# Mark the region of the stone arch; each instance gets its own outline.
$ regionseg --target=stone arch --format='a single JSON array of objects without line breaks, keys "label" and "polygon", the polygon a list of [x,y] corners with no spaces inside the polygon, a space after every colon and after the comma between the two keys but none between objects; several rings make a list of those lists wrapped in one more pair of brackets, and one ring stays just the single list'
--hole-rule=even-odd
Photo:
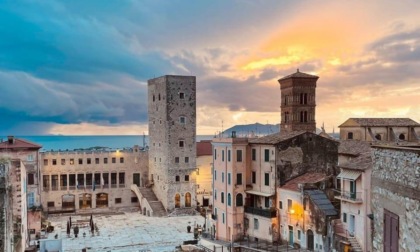
[{"label": "stone arch", "polygon": [[181,197],[179,193],[178,192],[175,196],[175,208],[180,208],[181,202]]},{"label": "stone arch", "polygon": [[191,193],[187,192],[185,195],[185,207],[191,207]]},{"label": "stone arch", "polygon": [[314,250],[314,235],[312,230],[308,229],[307,232],[307,249],[310,250]]},{"label": "stone arch", "polygon": [[405,140],[405,136],[402,132],[399,136],[399,140]]}]

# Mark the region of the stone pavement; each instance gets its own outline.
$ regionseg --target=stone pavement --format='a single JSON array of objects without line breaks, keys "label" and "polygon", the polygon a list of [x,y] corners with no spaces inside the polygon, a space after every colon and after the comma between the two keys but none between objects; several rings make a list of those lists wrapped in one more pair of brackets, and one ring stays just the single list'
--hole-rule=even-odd
[{"label": "stone pavement", "polygon": [[[149,251],[157,252],[166,251],[174,251],[176,246],[181,245],[184,240],[193,240],[194,234],[187,232],[187,226],[196,224],[200,225],[204,225],[204,218],[200,216],[160,217],[148,217],[136,212],[127,212],[113,215],[107,214],[93,214],[93,220],[98,228],[98,232],[91,233],[88,224],[84,227],[80,227],[78,238],[74,237],[73,228],[69,238],[66,233],[66,223],[69,218],[68,215],[49,216],[48,220],[54,227],[54,232],[48,235],[48,239],[53,239],[58,233],[58,238],[62,238],[63,250],[80,252],[85,248],[89,251],[110,251],[114,252]],[[90,219],[90,215],[74,215],[72,218],[72,224],[81,223]],[[85,237],[82,236],[85,232]]]}]

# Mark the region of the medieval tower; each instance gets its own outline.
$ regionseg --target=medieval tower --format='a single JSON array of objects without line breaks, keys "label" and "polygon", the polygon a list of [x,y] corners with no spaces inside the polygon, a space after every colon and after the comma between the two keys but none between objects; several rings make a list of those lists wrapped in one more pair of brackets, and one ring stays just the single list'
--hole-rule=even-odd
[{"label": "medieval tower", "polygon": [[282,134],[294,131],[299,131],[303,130],[315,133],[316,131],[315,113],[316,99],[315,101],[316,93],[316,83],[319,77],[301,72],[298,69],[296,73],[286,76],[278,80],[280,84],[281,94],[281,123],[280,130]]},{"label": "medieval tower", "polygon": [[148,105],[149,127],[149,178],[152,182],[154,192],[165,208],[170,211],[175,208],[196,207],[196,185],[195,181],[196,169],[196,76],[182,76],[166,75],[161,77],[148,80]]}]

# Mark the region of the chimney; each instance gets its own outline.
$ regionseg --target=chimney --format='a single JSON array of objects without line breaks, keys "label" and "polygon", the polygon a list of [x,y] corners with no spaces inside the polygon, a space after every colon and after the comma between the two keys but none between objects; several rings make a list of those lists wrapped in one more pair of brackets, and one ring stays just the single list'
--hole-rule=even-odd
[{"label": "chimney", "polygon": [[8,136],[7,139],[8,137],[8,142],[9,144],[13,144],[15,140],[14,137],[15,136]]}]

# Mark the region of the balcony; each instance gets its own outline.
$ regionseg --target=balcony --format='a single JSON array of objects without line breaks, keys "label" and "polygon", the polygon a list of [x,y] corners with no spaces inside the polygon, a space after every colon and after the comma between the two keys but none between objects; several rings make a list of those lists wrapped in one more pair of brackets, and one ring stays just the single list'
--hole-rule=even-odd
[{"label": "balcony", "polygon": [[362,192],[358,192],[342,191],[337,191],[339,195],[335,196],[336,199],[344,200],[345,201],[355,203],[363,203],[362,196]]},{"label": "balcony", "polygon": [[277,213],[275,208],[265,209],[260,208],[248,207],[245,206],[245,213],[247,213],[256,215],[261,216],[267,218],[273,218],[277,217]]}]

